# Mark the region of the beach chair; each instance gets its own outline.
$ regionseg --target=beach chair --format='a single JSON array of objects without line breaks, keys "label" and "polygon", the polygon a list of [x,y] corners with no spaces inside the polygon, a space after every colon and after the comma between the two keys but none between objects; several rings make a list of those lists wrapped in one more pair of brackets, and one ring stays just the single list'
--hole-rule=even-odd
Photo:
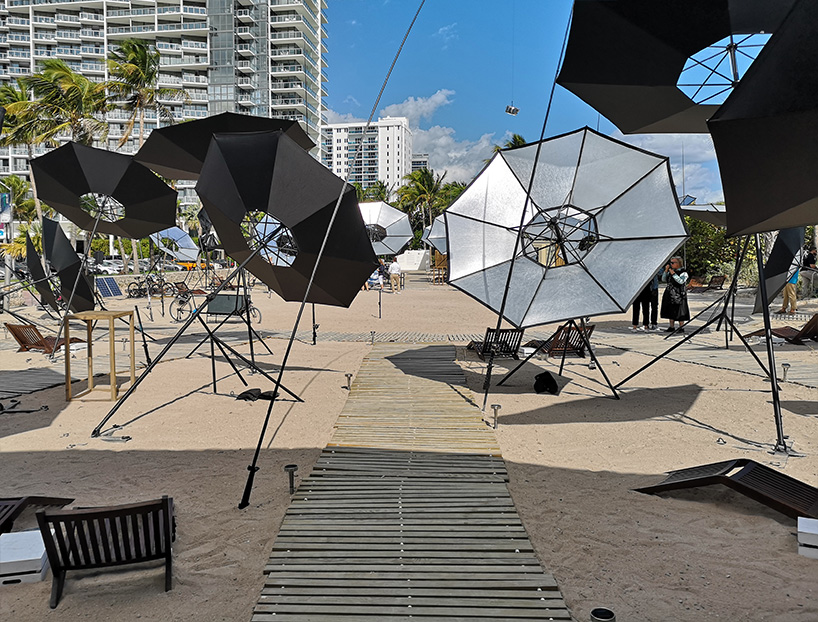
[{"label": "beach chair", "polygon": [[722,290],[727,277],[723,275],[719,276],[712,276],[707,286],[695,286],[687,288],[688,293],[702,293],[713,290]]},{"label": "beach chair", "polygon": [[50,512],[38,511],[36,516],[53,575],[50,607],[55,609],[62,595],[67,571],[113,567],[159,560],[164,560],[165,576],[165,591],[172,590],[172,542],[175,538],[175,526],[173,516],[173,500],[165,495],[161,499],[132,504],[97,508],[86,508]]},{"label": "beach chair", "polygon": [[490,327],[486,329],[486,333],[483,341],[473,341],[468,344],[468,349],[473,349],[483,361],[485,356],[494,350],[494,356],[501,358],[509,358],[518,359],[518,352],[524,331],[523,329],[509,328],[494,329]]},{"label": "beach chair", "polygon": [[[531,340],[526,343],[524,347],[533,348],[542,352],[545,352],[547,356],[555,356],[572,355],[585,358],[586,349],[586,341],[582,337],[581,328],[569,324],[560,326],[553,335],[546,340]],[[585,336],[588,342],[593,334],[595,325],[586,325],[585,330]]]},{"label": "beach chair", "polygon": [[[220,287],[225,281],[218,275],[214,275],[213,280],[213,287],[216,288]],[[228,284],[222,289],[227,290],[236,290],[236,285]]]},{"label": "beach chair", "polygon": [[[797,329],[787,326],[771,329],[772,335],[785,340],[789,343],[795,345],[803,345],[804,340],[809,339],[814,341],[818,341],[818,314],[815,314],[801,329]],[[745,335],[746,337],[765,336],[765,330],[761,329]]]},{"label": "beach chair", "polygon": [[205,295],[208,293],[201,289],[190,289],[184,281],[182,282],[175,282],[174,285],[177,289],[177,293],[183,295],[187,296],[192,295]]},{"label": "beach chair", "polygon": [[26,497],[4,498],[0,498],[0,533],[5,533],[10,532],[17,517],[29,506],[64,506],[72,503],[74,499],[38,496],[24,496]]},{"label": "beach chair", "polygon": [[741,458],[667,472],[666,479],[655,485],[634,489],[638,492],[652,494],[672,490],[721,484],[793,518],[800,516],[818,518],[818,489],[767,466],[745,458]]},{"label": "beach chair", "polygon": [[[45,354],[51,354],[65,345],[65,339],[60,339],[59,343],[54,336],[43,337],[35,325],[24,324],[18,325],[5,323],[5,326],[17,342],[19,346],[18,352],[34,351],[41,351]],[[84,340],[77,338],[71,338],[69,343],[85,343]]]}]

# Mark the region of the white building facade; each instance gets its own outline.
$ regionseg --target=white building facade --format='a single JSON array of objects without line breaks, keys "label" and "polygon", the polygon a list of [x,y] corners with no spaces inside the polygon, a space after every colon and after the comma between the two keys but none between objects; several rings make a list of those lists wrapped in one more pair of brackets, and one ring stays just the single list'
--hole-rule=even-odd
[{"label": "white building facade", "polygon": [[[324,119],[325,47],[325,0],[0,0],[0,84],[12,84],[14,79],[38,71],[37,60],[53,57],[63,59],[71,68],[97,82],[109,79],[106,57],[125,38],[140,38],[154,43],[161,55],[159,87],[185,88],[189,101],[165,100],[176,121],[195,119],[227,111],[298,120],[316,144],[320,144],[320,127]],[[138,123],[129,142],[118,148],[129,114],[117,109],[106,114],[110,127],[107,143],[98,146],[132,154],[139,146]],[[26,146],[0,148],[0,175],[28,173]],[[145,136],[158,125],[155,113],[146,114]],[[45,152],[43,147],[36,148],[33,155]],[[184,193],[193,197],[192,188]]]},{"label": "white building facade", "polygon": [[[348,174],[350,183],[360,183],[364,188],[368,188],[378,181],[384,182],[388,188],[396,188],[404,184],[403,177],[411,172],[413,137],[406,117],[386,117],[370,124],[364,136],[365,123],[336,123],[323,125],[321,137],[322,163],[338,176],[345,179]],[[358,160],[354,161],[356,150],[362,145],[362,151]]]}]

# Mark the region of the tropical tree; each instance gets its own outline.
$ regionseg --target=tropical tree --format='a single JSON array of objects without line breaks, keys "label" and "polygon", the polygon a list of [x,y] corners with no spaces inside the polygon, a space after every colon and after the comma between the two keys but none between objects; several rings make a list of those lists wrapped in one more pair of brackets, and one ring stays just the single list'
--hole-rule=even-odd
[{"label": "tropical tree", "polygon": [[393,187],[387,186],[385,182],[378,180],[371,186],[365,192],[367,200],[384,202],[389,203],[391,197],[393,193]]},{"label": "tropical tree", "polygon": [[403,178],[407,183],[398,189],[399,208],[414,216],[417,221],[419,214],[421,228],[426,228],[427,222],[431,223],[436,213],[442,211],[441,201],[442,197],[441,191],[446,173],[441,176],[426,168],[411,172]]},{"label": "tropical tree", "polygon": [[170,123],[175,123],[172,111],[162,100],[188,101],[189,97],[187,91],[181,88],[160,88],[158,84],[160,63],[160,54],[153,44],[140,39],[125,39],[109,54],[108,67],[112,79],[106,85],[112,97],[121,101],[121,107],[131,115],[118,145],[121,148],[131,138],[137,120],[139,124],[138,138],[140,148],[144,142],[145,134],[145,116],[148,111],[154,112],[158,118]]},{"label": "tropical tree", "polygon": [[108,98],[105,84],[96,82],[74,71],[61,59],[50,58],[41,61],[40,72],[19,79],[20,86],[31,93],[32,99],[10,103],[6,108],[10,115],[23,115],[18,123],[23,128],[31,128],[24,132],[33,144],[47,144],[57,147],[59,135],[69,135],[72,141],[91,146],[95,140],[107,138],[108,126],[103,116],[108,107]]},{"label": "tropical tree", "polygon": [[467,186],[465,183],[459,182],[448,182],[441,187],[439,206],[441,212],[450,206],[465,190]]},{"label": "tropical tree", "polygon": [[12,211],[18,220],[24,220],[30,227],[32,220],[38,220],[38,216],[34,201],[31,195],[31,184],[23,178],[16,175],[10,175],[2,179],[2,188],[9,191]]},{"label": "tropical tree", "polygon": [[[492,155],[500,151],[523,146],[527,144],[525,138],[519,134],[513,133],[510,138],[505,141],[502,145],[495,144],[492,148]],[[483,161],[488,163],[492,158],[488,158]]]}]

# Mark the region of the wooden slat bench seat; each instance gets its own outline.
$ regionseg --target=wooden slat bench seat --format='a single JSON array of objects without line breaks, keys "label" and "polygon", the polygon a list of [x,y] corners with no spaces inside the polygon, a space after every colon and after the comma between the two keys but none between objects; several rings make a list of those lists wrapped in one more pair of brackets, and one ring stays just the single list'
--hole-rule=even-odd
[{"label": "wooden slat bench seat", "polygon": [[[584,357],[586,350],[586,342],[582,337],[581,329],[570,324],[560,326],[554,334],[546,340],[531,340],[526,343],[524,347],[539,349],[541,351],[545,352],[547,356],[562,356],[563,354]],[[587,325],[585,328],[585,336],[589,342],[594,330],[595,325]]]},{"label": "wooden slat bench seat", "polygon": [[173,500],[165,495],[161,499],[139,503],[106,507],[65,510],[48,513],[40,511],[36,515],[53,575],[50,608],[56,608],[62,593],[67,571],[128,565],[157,560],[164,560],[165,574],[165,591],[172,589],[172,557],[171,546],[175,533],[173,518]]},{"label": "wooden slat bench seat", "polygon": [[520,346],[524,331],[523,329],[511,328],[500,328],[502,329],[487,328],[485,336],[483,341],[473,341],[468,344],[468,349],[473,349],[481,359],[485,359],[485,355],[490,355],[493,348],[495,357],[518,359],[518,351]]},{"label": "wooden slat bench seat", "polygon": [[[789,343],[796,345],[802,345],[804,340],[809,339],[814,341],[818,341],[818,314],[815,314],[800,330],[789,326],[778,327],[771,330],[772,335],[784,339]],[[765,330],[761,329],[745,335],[746,337],[761,336],[765,336]]]},{"label": "wooden slat bench seat", "polygon": [[777,470],[749,459],[742,458],[687,468],[669,472],[665,480],[655,485],[635,489],[636,491],[650,494],[679,489],[721,484],[725,485],[788,516],[795,518],[802,516],[818,519],[818,489],[791,477]]}]

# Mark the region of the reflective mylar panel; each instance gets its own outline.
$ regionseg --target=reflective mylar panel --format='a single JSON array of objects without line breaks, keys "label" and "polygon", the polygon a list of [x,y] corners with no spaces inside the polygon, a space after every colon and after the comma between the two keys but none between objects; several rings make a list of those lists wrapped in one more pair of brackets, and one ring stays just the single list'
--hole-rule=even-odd
[{"label": "reflective mylar panel", "polygon": [[[535,204],[542,208],[560,206],[567,202],[571,190],[582,143],[583,131],[543,142],[536,168],[536,173],[531,195]],[[507,161],[517,177],[524,192],[528,187],[535,157],[537,153],[537,143],[530,146],[499,153]]]},{"label": "reflective mylar panel", "polygon": [[446,210],[446,222],[450,243],[449,269],[451,280],[482,270],[487,267],[496,265],[511,258],[516,240],[516,234],[508,229],[465,218]]},{"label": "reflective mylar panel", "polygon": [[622,308],[627,308],[645,285],[683,243],[685,237],[674,237],[654,240],[625,240],[599,243],[585,259],[584,264],[599,282],[617,302]]},{"label": "reflective mylar panel", "polygon": [[[584,142],[572,195],[571,203],[582,208],[590,208],[606,205],[625,191],[651,170],[664,162],[664,158],[633,148],[586,130],[586,137]],[[675,192],[668,179],[667,192]]]},{"label": "reflective mylar panel", "polygon": [[[549,270],[539,286],[523,325],[527,327],[581,317],[614,312],[619,310],[617,306],[582,268],[578,265],[569,265]],[[533,282],[528,285],[534,286]]]},{"label": "reflective mylar panel", "polygon": [[613,238],[634,237],[671,236],[687,235],[679,210],[675,193],[669,180],[667,167],[663,165],[656,168],[634,187],[617,199],[596,218],[600,235]]},{"label": "reflective mylar panel", "polygon": [[[525,201],[525,191],[498,152],[484,170],[457,199],[448,209],[450,213],[467,215],[477,219],[503,226],[512,227],[519,226]],[[530,205],[526,212],[534,214]]]}]

